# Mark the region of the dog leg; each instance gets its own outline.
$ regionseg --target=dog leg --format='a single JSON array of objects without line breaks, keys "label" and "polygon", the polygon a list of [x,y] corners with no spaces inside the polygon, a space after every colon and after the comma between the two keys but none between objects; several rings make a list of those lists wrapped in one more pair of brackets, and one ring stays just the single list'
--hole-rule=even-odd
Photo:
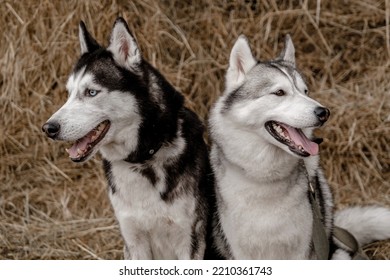
[{"label": "dog leg", "polygon": [[141,260],[148,260],[153,259],[152,251],[150,245],[149,237],[148,233],[142,231],[137,228],[136,223],[132,222],[128,220],[122,220],[120,223],[121,232],[125,242],[124,251],[124,259]]},{"label": "dog leg", "polygon": [[127,260],[131,259],[131,257],[129,249],[126,244],[125,244],[123,248],[124,259]]},{"label": "dog leg", "polygon": [[149,260],[153,259],[153,255],[148,241],[146,240],[137,239],[132,242],[128,242],[127,239],[129,238],[124,238],[126,243],[124,246],[124,259],[133,260]]},{"label": "dog leg", "polygon": [[197,241],[198,245],[196,249],[194,248],[192,248],[191,259],[196,260],[200,260],[204,259],[204,255],[206,247],[206,241],[205,243],[204,238],[199,238]]},{"label": "dog leg", "polygon": [[178,259],[183,260],[200,260],[204,259],[204,256],[206,247],[205,236],[206,232],[202,222],[198,222],[196,225],[191,235],[185,232],[181,232],[181,234],[176,236],[176,240],[178,241],[176,248],[177,248],[176,252]]}]

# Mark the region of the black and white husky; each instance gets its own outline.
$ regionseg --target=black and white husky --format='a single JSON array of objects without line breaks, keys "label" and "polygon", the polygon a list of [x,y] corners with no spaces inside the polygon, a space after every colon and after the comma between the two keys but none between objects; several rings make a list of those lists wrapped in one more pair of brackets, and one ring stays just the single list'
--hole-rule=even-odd
[{"label": "black and white husky", "polygon": [[208,192],[212,190],[212,183],[207,147],[203,139],[204,126],[193,112],[183,106],[183,96],[173,88],[159,72],[143,59],[138,46],[126,23],[122,18],[118,18],[113,27],[108,48],[101,47],[90,34],[82,21],[79,27],[79,36],[81,48],[81,56],[69,78],[66,86],[69,94],[67,102],[43,125],[43,129],[51,139],[75,142],[67,151],[74,162],[82,162],[91,158],[96,152],[100,150],[109,187],[109,194],[125,243],[124,254],[127,259],[204,259],[206,244],[206,230],[208,226]]},{"label": "black and white husky", "polygon": [[231,52],[226,78],[226,90],[216,103],[210,114],[210,132],[212,141],[211,162],[215,175],[218,212],[214,222],[214,235],[216,239],[216,246],[222,256],[229,259],[314,259],[318,257],[313,245],[314,231],[314,206],[310,197],[309,181],[313,183],[322,218],[325,240],[330,246],[329,254],[325,254],[326,258],[341,259],[349,259],[351,253],[334,238],[334,224],[344,227],[354,234],[360,245],[366,244],[372,240],[390,238],[390,210],[378,207],[360,207],[348,208],[333,215],[333,204],[331,192],[318,163],[319,141],[312,136],[313,129],[324,124],[329,116],[329,110],[308,96],[308,89],[303,78],[295,66],[295,51],[291,38],[287,36],[284,50],[278,58],[272,61],[260,62],[253,57],[246,38],[241,35],[236,42]]}]

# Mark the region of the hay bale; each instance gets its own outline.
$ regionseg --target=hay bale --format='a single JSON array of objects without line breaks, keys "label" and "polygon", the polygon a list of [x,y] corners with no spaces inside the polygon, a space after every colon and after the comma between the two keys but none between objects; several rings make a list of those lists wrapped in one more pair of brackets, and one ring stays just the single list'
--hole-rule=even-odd
[{"label": "hay bale", "polygon": [[[274,1],[247,1],[240,3],[225,1],[154,1],[144,0],[103,2],[97,1],[41,1],[35,0],[26,5],[21,1],[8,1],[0,5],[2,31],[0,49],[1,80],[0,159],[0,259],[118,259],[122,257],[122,240],[108,199],[99,157],[83,164],[71,163],[64,151],[67,144],[51,142],[41,133],[41,126],[66,100],[65,84],[69,73],[79,54],[78,23],[82,18],[99,42],[107,43],[113,22],[118,15],[125,16],[138,41],[144,56],[166,76],[169,81],[187,97],[187,104],[205,120],[209,109],[223,89],[225,71],[231,46],[239,34],[246,34],[257,57],[267,59],[274,57],[281,49],[284,35],[290,32],[296,47],[298,65],[306,76],[313,96],[331,109],[331,120],[317,134],[326,138],[321,147],[322,164],[335,194],[337,208],[358,204],[379,204],[390,206],[390,75],[389,3],[384,1],[309,1],[291,1],[287,4],[278,4]],[[390,259],[390,242],[379,242],[366,248],[367,254],[377,259]]]}]

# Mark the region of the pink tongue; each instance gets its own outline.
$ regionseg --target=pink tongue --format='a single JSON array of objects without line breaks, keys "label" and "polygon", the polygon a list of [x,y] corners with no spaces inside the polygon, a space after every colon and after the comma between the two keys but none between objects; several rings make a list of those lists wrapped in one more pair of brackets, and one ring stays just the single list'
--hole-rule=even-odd
[{"label": "pink tongue", "polygon": [[317,155],[319,151],[319,147],[317,143],[311,141],[304,135],[302,131],[287,125],[283,125],[283,127],[287,130],[289,135],[291,139],[297,146],[300,145],[311,155]]},{"label": "pink tongue", "polygon": [[78,153],[77,151],[79,148],[82,152],[85,148],[86,150],[87,145],[91,142],[91,137],[89,134],[87,135],[81,139],[77,141],[76,142],[72,147],[68,149],[69,156],[72,158],[76,158],[78,157]]}]

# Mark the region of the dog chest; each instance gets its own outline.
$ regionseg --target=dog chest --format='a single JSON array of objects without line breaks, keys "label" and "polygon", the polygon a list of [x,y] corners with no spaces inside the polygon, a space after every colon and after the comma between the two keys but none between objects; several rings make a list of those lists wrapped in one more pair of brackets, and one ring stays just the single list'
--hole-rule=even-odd
[{"label": "dog chest", "polygon": [[111,169],[112,179],[115,185],[115,190],[110,196],[115,212],[126,213],[132,216],[141,216],[144,222],[151,221],[153,225],[155,219],[163,217],[174,219],[179,219],[190,215],[192,211],[190,198],[184,195],[172,202],[167,202],[162,199],[161,194],[165,191],[166,187],[164,171],[158,168],[154,168],[153,175],[131,169],[126,162],[113,164]]},{"label": "dog chest", "polygon": [[305,192],[302,188],[291,186],[287,189],[285,184],[270,183],[266,184],[257,183],[226,169],[225,177],[219,178],[218,186],[224,186],[220,189],[221,201],[219,209],[221,221],[226,237],[230,244],[232,252],[236,259],[301,259],[307,257],[310,247],[312,219],[311,209]]},{"label": "dog chest", "polygon": [[112,164],[111,171],[111,179],[115,186],[115,191],[110,193],[110,198],[123,235],[125,240],[128,240],[129,233],[136,235],[142,234],[146,236],[154,258],[177,258],[176,247],[182,243],[186,243],[190,237],[194,219],[195,201],[194,197],[185,195],[178,197],[173,201],[164,201],[161,197],[161,193],[166,189],[163,170],[154,169],[155,175],[155,179],[151,180],[151,175],[131,169],[127,163]]}]

